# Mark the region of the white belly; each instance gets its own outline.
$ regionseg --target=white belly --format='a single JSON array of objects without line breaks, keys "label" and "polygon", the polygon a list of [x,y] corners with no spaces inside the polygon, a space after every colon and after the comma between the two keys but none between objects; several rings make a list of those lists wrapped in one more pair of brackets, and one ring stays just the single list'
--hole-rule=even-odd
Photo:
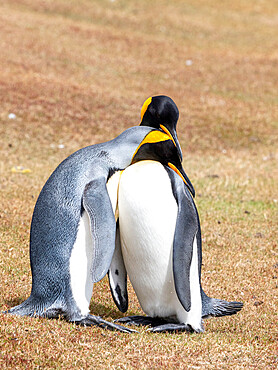
[{"label": "white belly", "polygon": [[178,207],[172,191],[171,183],[168,175],[164,168],[159,162],[149,161],[141,161],[127,168],[122,174],[120,181],[118,199],[120,230],[123,257],[127,272],[142,308],[146,314],[155,317],[171,318],[176,321],[191,324],[194,329],[199,330],[201,326],[201,300],[199,284],[197,248],[196,237],[194,241],[192,262],[190,272],[191,285],[196,284],[193,295],[191,297],[192,303],[190,313],[185,311],[177,296],[174,284],[172,254]]},{"label": "white belly", "polygon": [[93,241],[91,236],[90,223],[89,216],[85,210],[80,220],[76,240],[73,247],[70,259],[70,266],[71,288],[74,299],[81,312],[84,317],[89,313],[89,306],[93,290],[93,285],[90,272],[91,268],[91,264],[93,253]]},{"label": "white belly", "polygon": [[169,177],[160,163],[151,161],[142,161],[127,168],[122,174],[119,189],[119,206],[121,243],[123,256],[128,275],[144,312],[151,316],[167,317],[176,315],[174,302],[177,298],[174,286],[172,263],[172,247],[177,215],[177,204],[173,196]]},{"label": "white belly", "polygon": [[[93,286],[91,270],[93,256],[94,254],[94,243],[92,237],[89,217],[85,209],[79,223],[76,240],[73,247],[70,259],[70,280],[72,293],[76,303],[81,312],[84,317],[89,313],[89,306],[93,291]],[[111,202],[114,214],[116,213],[117,201],[118,185],[121,172],[118,171],[110,178],[107,184],[107,189]]]}]

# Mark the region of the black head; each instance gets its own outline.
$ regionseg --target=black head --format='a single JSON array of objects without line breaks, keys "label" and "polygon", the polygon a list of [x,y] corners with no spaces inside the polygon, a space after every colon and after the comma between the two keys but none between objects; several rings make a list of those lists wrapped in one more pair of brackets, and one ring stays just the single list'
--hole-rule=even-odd
[{"label": "black head", "polygon": [[156,128],[160,128],[160,125],[164,125],[168,130],[176,130],[176,127],[179,116],[179,111],[176,105],[173,100],[169,97],[162,95],[158,95],[160,96],[156,96],[148,98],[143,105],[141,111],[141,121],[140,125],[145,126],[150,126]]},{"label": "black head", "polygon": [[181,177],[188,188],[194,197],[195,195],[195,191],[188,177],[182,167],[178,149],[174,141],[169,135],[164,132],[160,130],[153,130],[148,134],[140,144],[137,149],[132,159],[132,164],[140,161],[147,160],[152,160],[157,161],[166,166],[171,168]]},{"label": "black head", "polygon": [[176,105],[173,100],[169,97],[162,95],[151,97],[144,102],[141,111],[141,126],[147,126],[162,130],[172,137],[177,147],[180,158],[182,161],[182,154],[180,145],[177,138],[176,127],[179,116],[179,111]]}]

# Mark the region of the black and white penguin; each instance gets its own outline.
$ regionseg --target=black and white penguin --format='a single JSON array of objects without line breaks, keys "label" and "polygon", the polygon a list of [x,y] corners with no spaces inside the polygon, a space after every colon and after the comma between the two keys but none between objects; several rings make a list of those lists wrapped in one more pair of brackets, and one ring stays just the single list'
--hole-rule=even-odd
[{"label": "black and white penguin", "polygon": [[[119,309],[124,313],[127,309],[128,303],[126,281],[128,275],[132,284],[141,306],[147,317],[137,316],[123,318],[117,321],[131,324],[152,325],[152,331],[173,331],[180,330],[203,332],[202,318],[235,314],[243,307],[241,302],[229,302],[208,297],[201,288],[201,272],[202,256],[200,223],[197,210],[192,197],[194,190],[177,159],[174,166],[167,162],[146,160],[138,162],[125,169],[121,175],[118,193],[118,204],[119,224],[116,247],[109,271],[110,288],[115,302]],[[164,152],[164,158],[173,157],[174,150],[179,157],[179,149],[169,140],[168,153]]]},{"label": "black and white penguin", "polygon": [[[179,147],[174,127],[153,128],[144,126],[130,128],[114,139],[108,142],[87,147],[76,152],[63,161],[52,174],[44,186],[36,203],[31,224],[30,239],[30,258],[32,274],[32,290],[29,298],[21,304],[9,310],[10,314],[55,318],[61,316],[72,322],[79,323],[83,325],[93,325],[130,332],[131,330],[89,314],[89,305],[93,290],[93,284],[103,278],[109,269],[115,248],[116,228],[115,216],[117,199],[118,182],[121,170],[123,170],[135,160],[150,159],[162,160],[164,153],[164,147],[172,143],[173,147]],[[144,107],[148,107],[150,103],[146,103]]]}]

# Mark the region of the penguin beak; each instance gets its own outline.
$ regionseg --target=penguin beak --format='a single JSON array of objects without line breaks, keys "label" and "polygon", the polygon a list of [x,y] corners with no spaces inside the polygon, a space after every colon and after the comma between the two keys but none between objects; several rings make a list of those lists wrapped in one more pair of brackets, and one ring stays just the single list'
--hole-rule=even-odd
[{"label": "penguin beak", "polygon": [[180,160],[182,163],[182,152],[177,136],[176,131],[173,130],[171,133],[165,126],[161,125],[160,126],[160,127],[170,138],[173,142],[177,149]]},{"label": "penguin beak", "polygon": [[179,166],[179,169],[173,164],[169,162],[168,161],[168,166],[173,170],[181,177],[185,184],[186,185],[193,196],[194,198],[195,196],[195,190],[191,182],[181,166]]}]

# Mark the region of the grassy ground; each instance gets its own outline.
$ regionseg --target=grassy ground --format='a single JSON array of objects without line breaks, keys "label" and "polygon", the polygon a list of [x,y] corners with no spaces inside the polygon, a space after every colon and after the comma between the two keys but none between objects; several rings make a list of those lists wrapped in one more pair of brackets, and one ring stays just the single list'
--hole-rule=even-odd
[{"label": "grassy ground", "polygon": [[[1,314],[0,335],[0,364],[2,368],[190,368],[197,369],[244,368],[273,369],[278,367],[277,351],[278,341],[277,316],[278,290],[277,207],[277,135],[278,131],[277,2],[264,0],[206,1],[182,1],[70,0],[2,0],[0,6],[0,102],[1,171],[0,186],[1,197],[0,310],[7,309],[26,299],[31,288],[28,245],[29,226],[35,201],[43,184],[60,161],[80,147],[111,139],[128,127],[138,124],[141,104],[149,95],[162,94],[171,96],[180,108],[178,132],[184,155],[184,166],[197,191],[196,202],[200,213],[203,235],[203,287],[209,295],[220,298],[243,301],[245,305],[241,313],[233,317],[207,320],[205,334],[149,334],[142,329],[140,334],[128,335],[105,331],[95,328],[81,328],[63,321],[13,317]],[[96,285],[91,305],[91,311],[110,320],[122,316],[113,305],[106,278]],[[141,313],[137,299],[129,285],[129,314]],[[21,165],[32,171],[25,174],[13,173],[10,168]],[[8,119],[11,112],[17,118]]]}]

